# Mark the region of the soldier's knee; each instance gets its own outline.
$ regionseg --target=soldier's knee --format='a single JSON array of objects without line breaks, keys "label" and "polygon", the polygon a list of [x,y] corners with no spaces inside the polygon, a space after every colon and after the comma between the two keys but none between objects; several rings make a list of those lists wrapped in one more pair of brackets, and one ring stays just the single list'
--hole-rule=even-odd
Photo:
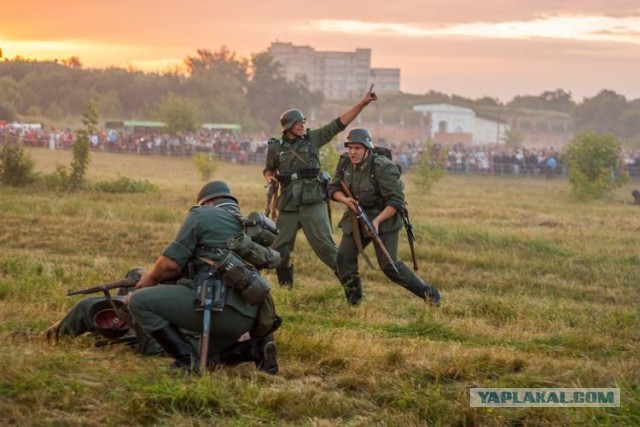
[{"label": "soldier's knee", "polygon": [[385,265],[382,269],[383,273],[390,279],[397,282],[402,280],[402,274],[408,269],[402,262],[396,261],[393,265],[389,264]]}]

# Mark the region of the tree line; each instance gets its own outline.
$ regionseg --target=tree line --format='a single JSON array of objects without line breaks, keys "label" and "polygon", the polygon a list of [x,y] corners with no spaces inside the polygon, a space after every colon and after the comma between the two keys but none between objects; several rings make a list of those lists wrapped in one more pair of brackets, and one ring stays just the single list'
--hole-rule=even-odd
[{"label": "tree line", "polygon": [[304,79],[288,82],[275,61],[267,52],[255,54],[250,60],[239,58],[224,46],[215,52],[204,49],[198,50],[196,55],[185,58],[186,73],[175,71],[153,73],[115,67],[103,69],[85,69],[77,58],[61,61],[37,61],[17,58],[0,62],[0,120],[12,121],[22,117],[41,117],[60,123],[81,115],[88,101],[94,101],[99,118],[106,120],[140,119],[161,120],[182,111],[183,121],[197,123],[239,123],[248,131],[272,130],[277,125],[280,112],[290,108],[293,99],[299,108],[309,111],[322,103],[322,94],[310,92]]},{"label": "tree line", "polygon": [[[88,100],[94,101],[99,118],[106,120],[140,119],[159,120],[175,124],[173,131],[194,129],[201,123],[239,123],[247,133],[277,132],[279,114],[294,107],[315,115],[321,121],[330,120],[353,100],[325,100],[320,92],[311,92],[305,77],[287,82],[278,63],[266,51],[251,55],[250,59],[240,58],[223,45],[218,50],[198,49],[195,56],[187,56],[184,60],[186,71],[146,72],[123,68],[88,69],[75,57],[60,61],[37,61],[18,57],[0,62],[0,120],[13,121],[22,118],[42,118],[54,123],[72,122],[81,115]],[[569,121],[572,132],[612,133],[628,146],[640,147],[640,99],[633,100],[606,88],[594,96],[576,103],[569,91],[558,89],[535,95],[519,95],[505,103],[490,97],[474,99],[432,91],[424,94],[389,94],[369,115],[369,119],[410,126],[418,124],[420,118],[412,109],[413,105],[424,103],[447,103],[471,108],[481,117],[501,121],[510,116],[556,118]]]}]

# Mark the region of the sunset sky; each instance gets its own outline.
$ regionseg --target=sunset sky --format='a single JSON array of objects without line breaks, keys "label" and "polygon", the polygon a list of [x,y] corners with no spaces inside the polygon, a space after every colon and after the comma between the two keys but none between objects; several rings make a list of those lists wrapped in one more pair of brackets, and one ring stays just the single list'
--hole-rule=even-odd
[{"label": "sunset sky", "polygon": [[0,45],[4,58],[64,59],[76,55],[86,67],[120,66],[159,71],[181,64],[186,56],[195,56],[198,48],[217,50],[223,45],[242,58],[265,50],[273,40],[312,46],[317,50],[350,51],[360,48],[372,48],[372,66],[401,68],[401,91],[420,94],[431,90],[474,98],[489,96],[507,102],[517,95],[538,95],[546,90],[564,89],[572,92],[575,101],[596,95],[601,89],[611,89],[631,99],[640,98],[640,0],[397,0],[299,2],[276,0],[253,2],[218,0],[3,0],[0,10]]}]

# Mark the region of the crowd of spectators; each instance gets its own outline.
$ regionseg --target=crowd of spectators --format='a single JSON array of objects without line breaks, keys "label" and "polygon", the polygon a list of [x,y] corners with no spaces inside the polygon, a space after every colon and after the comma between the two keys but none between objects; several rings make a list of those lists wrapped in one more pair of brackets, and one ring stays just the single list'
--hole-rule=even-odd
[{"label": "crowd of spectators", "polygon": [[[402,165],[405,170],[410,170],[426,157],[441,162],[448,173],[481,175],[542,176],[567,175],[562,151],[552,147],[539,149],[498,145],[469,146],[460,144],[449,146],[435,144],[427,145],[417,142],[398,144],[382,140],[375,142],[392,150],[394,160]],[[241,163],[265,163],[267,136],[250,137],[231,132],[202,130],[197,132],[175,135],[149,130],[142,132],[104,130],[90,136],[90,150],[143,155],[190,156],[196,153],[208,153],[217,160]],[[0,142],[20,142],[26,146],[47,148],[52,150],[73,148],[75,133],[69,129],[14,128],[0,125]],[[624,169],[633,177],[640,177],[640,150],[623,152]],[[342,152],[342,144],[336,142],[335,149]]]}]

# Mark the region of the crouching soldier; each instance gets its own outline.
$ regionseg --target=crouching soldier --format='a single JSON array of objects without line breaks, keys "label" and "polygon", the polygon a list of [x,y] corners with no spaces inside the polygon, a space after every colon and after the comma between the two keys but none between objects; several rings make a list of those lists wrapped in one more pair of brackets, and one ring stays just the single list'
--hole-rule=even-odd
[{"label": "crouching soldier", "polygon": [[[167,353],[175,359],[174,366],[191,372],[201,370],[201,365],[234,364],[253,361],[258,369],[270,374],[278,373],[276,345],[273,340],[273,332],[280,324],[274,320],[272,325],[259,324],[264,317],[263,304],[259,304],[254,297],[249,298],[246,291],[234,286],[236,282],[252,281],[268,291],[268,287],[256,270],[245,274],[234,269],[234,283],[220,286],[217,267],[229,259],[228,241],[244,231],[244,226],[239,218],[243,218],[236,199],[225,182],[213,181],[204,185],[197,196],[197,205],[191,208],[174,239],[168,244],[149,271],[143,271],[133,291],[124,298],[135,323],[157,341]],[[193,343],[184,335],[183,330],[209,335],[207,360],[202,360]],[[216,282],[214,301],[208,301],[205,308],[201,308],[201,288],[212,280]],[[203,319],[207,319],[210,314],[210,322],[203,326]],[[263,326],[259,332],[255,326]],[[250,339],[238,341],[241,337]]]}]

